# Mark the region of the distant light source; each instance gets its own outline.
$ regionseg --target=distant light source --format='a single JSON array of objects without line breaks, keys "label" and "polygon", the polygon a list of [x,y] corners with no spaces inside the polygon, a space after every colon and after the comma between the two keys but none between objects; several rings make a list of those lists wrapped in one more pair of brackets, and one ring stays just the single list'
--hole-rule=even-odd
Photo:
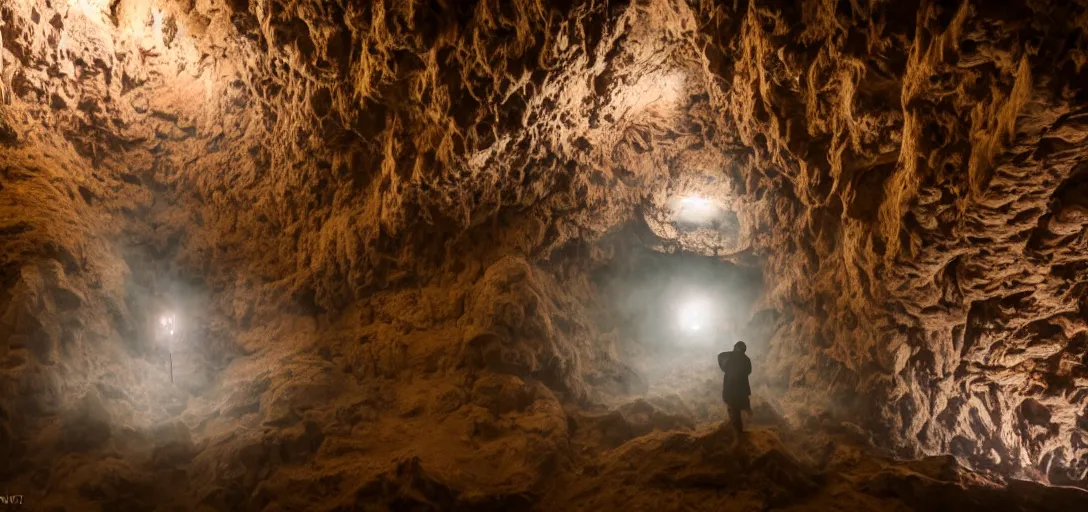
[{"label": "distant light source", "polygon": [[689,196],[680,200],[680,202],[677,213],[677,219],[682,222],[696,224],[706,224],[711,222],[718,216],[720,209],[714,202],[706,198],[699,196]]},{"label": "distant light source", "polygon": [[160,318],[160,325],[162,332],[162,336],[165,340],[169,363],[170,379],[172,383],[174,381],[173,372],[172,351],[178,328],[175,315],[172,313],[165,313]]},{"label": "distant light source", "polygon": [[694,333],[701,331],[704,327],[711,323],[714,310],[712,303],[706,297],[692,297],[681,304],[678,310],[678,322],[680,329],[687,332]]},{"label": "distant light source", "polygon": [[[176,329],[176,325],[175,318],[173,314],[164,314],[160,319],[160,325],[169,338],[175,335]],[[168,340],[172,342],[172,339]]]}]

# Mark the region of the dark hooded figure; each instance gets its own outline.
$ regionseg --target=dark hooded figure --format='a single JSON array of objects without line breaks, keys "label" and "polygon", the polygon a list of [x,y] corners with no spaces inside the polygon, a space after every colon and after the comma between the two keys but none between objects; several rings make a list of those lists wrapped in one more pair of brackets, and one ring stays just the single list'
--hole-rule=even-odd
[{"label": "dark hooded figure", "polygon": [[741,412],[746,411],[751,412],[750,399],[751,392],[748,377],[752,371],[751,361],[745,354],[747,345],[742,341],[738,341],[732,352],[725,352],[719,355],[719,364],[724,373],[722,393],[722,397],[727,406],[731,424],[738,435],[743,434],[743,428]]}]

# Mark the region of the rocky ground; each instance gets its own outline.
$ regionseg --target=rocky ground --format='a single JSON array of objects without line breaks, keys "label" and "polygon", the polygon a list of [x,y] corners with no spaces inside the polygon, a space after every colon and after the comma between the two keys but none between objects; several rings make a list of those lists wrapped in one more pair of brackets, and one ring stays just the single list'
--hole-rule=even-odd
[{"label": "rocky ground", "polygon": [[[1084,2],[686,1],[6,0],[0,4],[0,489],[44,510],[563,509],[596,508],[1081,509],[1088,482],[1088,214],[1085,139],[1088,134],[1088,6]],[[654,308],[628,307],[656,285],[647,275],[706,265],[703,283],[735,298],[715,346],[681,345],[654,329]],[[759,425],[741,452],[728,451],[712,354],[740,336],[751,343]],[[678,218],[683,199],[697,196],[716,210],[711,223]],[[165,313],[179,320],[172,336],[159,323]]]}]

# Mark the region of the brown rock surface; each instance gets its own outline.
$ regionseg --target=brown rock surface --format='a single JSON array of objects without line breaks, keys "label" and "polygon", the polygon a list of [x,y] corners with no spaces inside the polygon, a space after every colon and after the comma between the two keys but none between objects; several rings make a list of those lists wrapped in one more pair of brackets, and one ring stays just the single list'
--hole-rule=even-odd
[{"label": "brown rock surface", "polygon": [[[1088,2],[634,1],[3,0],[0,14],[0,489],[44,510],[728,509],[1084,509],[1088,467]],[[750,340],[756,428],[742,451],[729,452],[713,354],[725,347],[724,337]],[[689,343],[664,328],[670,303],[694,286],[726,302],[714,344]],[[704,223],[684,219],[682,198],[697,195],[713,206]],[[179,321],[173,338],[158,323],[166,311]]]}]

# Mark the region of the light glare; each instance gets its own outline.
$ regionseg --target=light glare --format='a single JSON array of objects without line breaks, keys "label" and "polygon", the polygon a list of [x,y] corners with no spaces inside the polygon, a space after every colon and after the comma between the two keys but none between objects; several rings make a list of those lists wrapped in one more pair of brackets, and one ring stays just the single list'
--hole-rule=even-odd
[{"label": "light glare", "polygon": [[677,214],[677,219],[682,222],[697,224],[706,224],[711,222],[719,214],[719,208],[712,200],[696,195],[681,198]]},{"label": "light glare", "polygon": [[175,333],[177,328],[175,315],[172,313],[167,313],[160,317],[160,325],[167,334],[172,337]]},{"label": "light glare", "polygon": [[679,326],[682,330],[694,333],[702,330],[704,325],[710,320],[713,310],[709,301],[701,297],[696,297],[689,300],[681,305],[678,312],[678,320]]}]

